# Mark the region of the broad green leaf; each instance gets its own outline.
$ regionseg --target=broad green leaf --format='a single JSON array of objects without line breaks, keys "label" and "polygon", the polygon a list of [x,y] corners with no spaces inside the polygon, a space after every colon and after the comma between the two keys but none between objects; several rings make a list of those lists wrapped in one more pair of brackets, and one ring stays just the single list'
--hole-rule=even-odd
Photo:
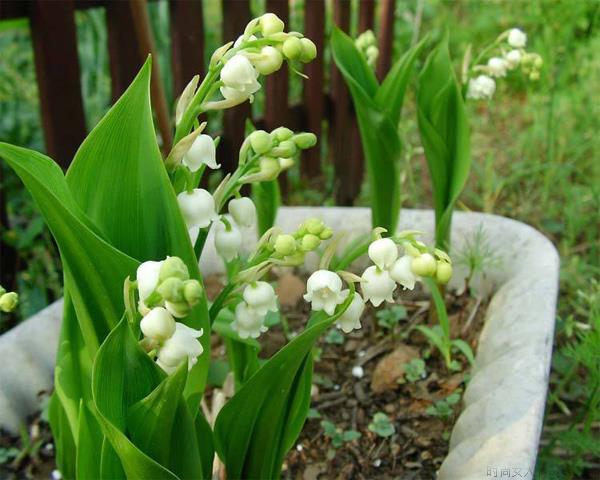
[{"label": "broad green leaf", "polygon": [[91,413],[85,405],[82,400],[80,405],[79,412],[78,447],[76,452],[77,472],[77,478],[82,479],[93,479],[102,478],[101,464],[98,460],[98,451],[102,450],[103,437],[96,419]]},{"label": "broad green leaf", "polygon": [[287,451],[296,439],[306,419],[310,398],[310,376],[312,372],[311,351],[315,341],[346,309],[354,296],[350,295],[334,317],[329,317],[321,311],[313,316],[307,328],[266,362],[242,387],[222,409],[215,424],[215,444],[217,452],[225,464],[228,478],[279,478],[282,462]]},{"label": "broad green leaf", "polygon": [[397,130],[397,125],[393,123],[387,113],[381,109],[374,99],[377,89],[377,83],[373,75],[374,85],[365,72],[365,62],[349,37],[338,29],[333,31],[331,45],[335,62],[345,79],[351,93],[357,116],[363,149],[367,162],[367,168],[372,198],[372,223],[374,227],[379,226],[386,228],[390,234],[394,233],[397,225],[400,206],[400,174],[399,165],[401,158],[401,145]]},{"label": "broad green leaf", "polygon": [[[81,146],[67,173],[68,184],[78,205],[86,212],[112,245],[141,262],[148,260],[161,260],[168,256],[178,256],[186,263],[192,277],[202,281],[197,260],[171,184],[164,166],[154,130],[150,98],[151,61],[148,59],[128,89],[92,131]],[[194,328],[202,328],[206,334],[199,338],[205,352],[189,375],[186,394],[195,413],[206,382],[210,352],[209,332],[210,328],[206,298],[202,298],[190,315],[181,321]]]},{"label": "broad green leaf", "polygon": [[195,416],[194,422],[202,465],[202,478],[209,479],[212,477],[212,471],[215,449],[214,451],[213,433],[210,425],[202,414],[199,414]]},{"label": "broad green leaf", "polygon": [[397,126],[400,121],[402,108],[406,91],[412,74],[415,62],[428,41],[427,36],[416,45],[410,49],[392,66],[375,95],[375,101],[380,108],[387,113],[392,123]]},{"label": "broad green leaf", "polygon": [[443,39],[430,55],[419,77],[419,88],[417,98],[418,120],[419,128],[432,180],[436,218],[436,244],[443,248],[449,248],[451,219],[454,206],[466,182],[470,168],[469,135],[468,121],[461,91],[452,66],[448,46],[448,35]]},{"label": "broad green leaf", "polygon": [[76,449],[74,436],[65,411],[61,402],[57,395],[53,394],[50,400],[49,411],[49,416],[56,453],[56,464],[63,477],[68,480],[76,478]]},{"label": "broad green leaf", "polygon": [[261,348],[242,342],[239,338],[224,337],[227,350],[227,357],[234,376],[235,386],[237,392],[241,387],[259,368],[258,353]]},{"label": "broad green leaf", "polygon": [[475,360],[474,357],[473,352],[471,348],[468,343],[461,339],[452,339],[452,346],[457,348],[467,359],[472,366]]},{"label": "broad green leaf", "polygon": [[274,225],[278,209],[281,203],[281,195],[278,181],[274,180],[269,182],[252,183],[252,197],[257,209],[257,219],[259,236],[263,234]]}]

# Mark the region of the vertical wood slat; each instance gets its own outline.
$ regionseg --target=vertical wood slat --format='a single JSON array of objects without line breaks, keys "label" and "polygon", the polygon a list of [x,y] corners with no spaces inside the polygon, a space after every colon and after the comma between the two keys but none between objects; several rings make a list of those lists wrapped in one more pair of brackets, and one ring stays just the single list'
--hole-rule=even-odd
[{"label": "vertical wood slat", "polygon": [[359,11],[358,32],[359,34],[367,30],[375,28],[374,27],[375,0],[361,0],[359,6]]},{"label": "vertical wood slat", "polygon": [[113,103],[125,91],[139,70],[149,54],[153,56],[151,86],[151,94],[153,107],[156,113],[160,133],[164,150],[169,150],[172,142],[172,135],[168,107],[158,65],[158,57],[155,52],[149,20],[146,0],[128,0],[130,1],[107,2],[107,18],[109,50]]},{"label": "vertical wood slat", "polygon": [[393,0],[380,0],[380,14],[379,51],[379,56],[376,69],[378,78],[383,79],[389,70],[391,65],[393,46],[394,24],[395,6],[397,1]]},{"label": "vertical wood slat", "polygon": [[66,169],[86,134],[86,127],[80,80],[80,74],[74,13],[75,9],[74,2],[70,0],[59,2],[46,2],[42,0],[31,1],[30,17],[37,79],[46,147],[47,153]]},{"label": "vertical wood slat", "polygon": [[202,0],[170,0],[170,33],[171,37],[174,98],[179,96],[192,77],[197,74],[202,78],[204,74],[204,36]]},{"label": "vertical wood slat", "polygon": [[[337,181],[335,196],[337,205],[351,205],[359,193],[362,181],[363,167],[362,155],[357,140],[351,140],[358,137],[358,130],[349,93],[341,74],[332,61],[331,90],[333,112],[330,120],[332,128],[330,139],[330,153],[333,157]],[[347,0],[334,0],[334,22],[343,30],[348,32],[350,26],[351,2]]]},{"label": "vertical wood slat", "polygon": [[[245,102],[235,107],[227,109],[223,112],[223,136],[217,154],[222,156],[219,160],[225,172],[232,172],[236,168],[238,157],[238,152],[244,137],[245,125],[246,119],[250,117],[251,111],[249,102]],[[223,36],[222,43],[236,40],[238,36],[242,33],[250,19],[250,5],[248,0],[222,0],[223,24]]]},{"label": "vertical wood slat", "polygon": [[325,14],[325,0],[306,0],[304,25],[305,31],[305,36],[313,41],[317,48],[317,57],[311,62],[305,65],[304,72],[309,78],[303,81],[303,100],[306,113],[306,129],[316,135],[319,141],[317,146],[303,152],[302,171],[306,177],[314,177],[320,174],[320,169],[321,158],[319,145],[321,141],[322,123],[324,112],[324,98],[323,94],[324,76],[324,54]]},{"label": "vertical wood slat", "polygon": [[[287,63],[285,61],[280,70],[266,77],[265,82],[265,126],[268,131],[272,130],[280,126],[289,126],[289,106],[288,102],[289,78]],[[276,14],[284,23],[287,27],[289,23],[289,5],[288,0],[267,0],[266,5],[266,11]],[[282,172],[279,176],[279,181],[282,193],[285,196],[287,192],[287,172]]]}]

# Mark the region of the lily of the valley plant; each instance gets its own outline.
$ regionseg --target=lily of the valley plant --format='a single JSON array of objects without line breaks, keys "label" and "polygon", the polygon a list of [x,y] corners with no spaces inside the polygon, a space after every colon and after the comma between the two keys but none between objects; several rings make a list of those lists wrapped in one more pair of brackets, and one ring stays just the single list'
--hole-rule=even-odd
[{"label": "lily of the valley plant", "polygon": [[[241,37],[214,52],[207,76],[201,82],[195,77],[181,94],[176,112],[175,146],[164,159],[157,145],[149,97],[150,61],[145,64],[131,86],[84,141],[65,176],[57,164],[43,154],[0,143],[0,156],[14,169],[34,197],[59,247],[64,268],[65,304],[53,393],[49,410],[59,469],[64,478],[99,479],[164,479],[211,478],[214,465],[222,465],[228,478],[279,478],[284,457],[300,433],[309,410],[313,361],[311,351],[316,340],[334,323],[345,333],[360,328],[365,303],[393,302],[396,291],[413,288],[419,280],[447,282],[452,272],[449,256],[416,240],[417,232],[398,232],[374,229],[367,253],[373,263],[360,275],[330,268],[337,247],[334,232],[318,218],[308,218],[293,233],[270,227],[256,243],[248,232],[257,227],[254,202],[239,193],[243,185],[272,180],[293,164],[299,151],[316,145],[315,135],[279,128],[271,132],[254,131],[240,148],[238,167],[212,193],[198,186],[206,169],[219,169],[216,154],[218,141],[205,134],[196,117],[205,110],[226,108],[250,100],[261,87],[260,78],[279,69],[283,62],[309,62],[317,54],[313,43],[297,32],[285,32],[283,22],[271,13],[250,22]],[[259,361],[260,338],[278,319],[278,300],[268,275],[273,266],[301,266],[308,251],[322,254],[320,269],[309,276],[304,297],[314,311],[303,330],[267,361]],[[227,348],[228,364],[235,381],[235,393],[223,406],[217,394],[204,399],[211,362],[211,333],[220,335]],[[227,266],[227,284],[209,305],[197,261],[209,238]],[[2,292],[0,309],[14,309],[16,296]]]}]

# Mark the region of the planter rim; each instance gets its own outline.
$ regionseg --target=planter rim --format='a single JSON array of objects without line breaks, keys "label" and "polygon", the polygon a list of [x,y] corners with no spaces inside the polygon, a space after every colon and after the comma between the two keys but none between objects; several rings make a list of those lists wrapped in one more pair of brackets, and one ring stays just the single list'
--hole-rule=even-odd
[{"label": "planter rim", "polygon": [[[493,293],[479,341],[473,374],[464,394],[463,408],[452,430],[449,453],[440,468],[438,478],[442,480],[490,478],[496,472],[509,472],[522,478],[532,478],[543,420],[552,350],[559,268],[559,256],[553,244],[542,234],[530,226],[512,219],[491,214],[456,212],[453,219],[452,240],[458,251],[480,229],[484,230],[489,248],[497,254],[502,264],[481,282],[482,287],[493,285]],[[50,389],[62,313],[62,298],[0,337],[0,356],[5,363],[0,372],[0,427],[15,432],[24,418],[39,408],[37,392]],[[348,238],[370,230],[370,209],[362,207],[280,207],[277,224],[285,231],[293,231],[303,219],[312,216],[320,217],[336,231],[347,230]],[[403,209],[400,216],[400,229],[416,228],[423,231],[425,240],[431,242],[434,223],[433,211]],[[210,237],[200,262],[204,275],[222,271],[222,264],[215,251]],[[453,284],[459,285],[467,272],[457,267]]]}]

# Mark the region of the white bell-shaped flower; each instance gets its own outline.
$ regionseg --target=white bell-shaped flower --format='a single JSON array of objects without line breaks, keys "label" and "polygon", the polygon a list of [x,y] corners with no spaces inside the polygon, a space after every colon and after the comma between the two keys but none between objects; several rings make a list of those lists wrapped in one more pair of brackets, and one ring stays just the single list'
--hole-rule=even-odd
[{"label": "white bell-shaped flower", "polygon": [[511,47],[516,48],[525,48],[527,41],[527,37],[526,33],[521,30],[517,28],[514,28],[509,31],[508,38],[508,42]]},{"label": "white bell-shaped flower", "polygon": [[240,103],[246,100],[253,94],[260,89],[260,83],[257,82],[258,73],[248,58],[241,54],[236,54],[226,63],[221,71],[221,81],[225,84],[220,89],[224,98],[234,104],[235,102]]},{"label": "white bell-shaped flower", "polygon": [[256,281],[246,286],[243,292],[243,297],[246,303],[260,314],[265,316],[268,311],[276,312],[278,309],[276,295],[274,289],[269,283],[262,281]]},{"label": "white bell-shaped flower", "polygon": [[182,162],[185,165],[193,172],[198,171],[203,164],[207,165],[211,169],[219,169],[221,165],[216,163],[216,149],[213,138],[208,135],[202,134],[195,139],[190,148],[184,156]]},{"label": "white bell-shaped flower", "polygon": [[219,222],[216,227],[215,236],[215,246],[218,254],[227,261],[230,261],[238,255],[242,245],[242,235],[239,228],[235,223],[231,222],[227,228],[222,222]]},{"label": "white bell-shaped flower", "polygon": [[478,99],[491,99],[494,93],[496,88],[496,84],[493,78],[486,75],[479,75],[478,77],[469,80],[468,88],[467,93],[467,98]]},{"label": "white bell-shaped flower", "polygon": [[204,228],[209,226],[211,222],[217,218],[217,214],[215,210],[215,202],[213,197],[207,190],[201,189],[195,189],[190,193],[184,191],[179,194],[177,198],[181,212],[188,228],[197,227]]},{"label": "white bell-shaped flower", "polygon": [[161,342],[166,340],[172,336],[175,332],[176,326],[176,322],[168,311],[162,307],[155,307],[146,315],[141,319],[140,328],[145,337]]},{"label": "white bell-shaped flower", "polygon": [[413,257],[409,255],[404,255],[393,264],[389,272],[392,279],[397,283],[401,285],[404,289],[413,290],[418,277],[412,271],[411,265]]},{"label": "white bell-shaped flower", "polygon": [[374,265],[367,268],[363,273],[361,279],[361,288],[365,302],[370,301],[376,307],[385,301],[389,302],[393,302],[393,293],[396,287],[396,284],[387,270],[383,270]]},{"label": "white bell-shaped flower", "polygon": [[505,59],[507,63],[509,69],[513,69],[518,67],[521,61],[522,57],[521,51],[517,49],[513,49],[505,54]]},{"label": "white bell-shaped flower", "polygon": [[197,363],[197,357],[201,355],[203,351],[203,347],[197,339],[203,335],[203,329],[195,330],[181,323],[177,322],[174,334],[164,342],[163,346],[159,349],[157,363],[160,367],[168,373],[172,373],[183,361],[187,361],[189,370]]},{"label": "white bell-shaped flower", "polygon": [[362,328],[360,320],[365,308],[365,303],[362,297],[356,292],[353,297],[352,301],[344,313],[337,319],[337,325],[343,332],[348,333],[353,330]]},{"label": "white bell-shaped flower", "polygon": [[498,57],[493,57],[488,60],[487,66],[490,74],[495,77],[505,77],[508,69],[508,62],[504,58]]},{"label": "white bell-shaped flower", "polygon": [[318,270],[311,275],[307,282],[307,293],[303,296],[307,302],[311,302],[311,306],[312,310],[317,311],[323,310],[329,315],[333,315],[335,311],[336,306],[342,303],[346,298],[349,292],[348,290],[342,290],[342,281],[340,277],[337,273],[326,270]]},{"label": "white bell-shaped flower", "polygon": [[395,243],[390,238],[383,238],[373,241],[369,246],[368,251],[368,255],[375,265],[381,269],[389,269],[398,257],[398,249]]},{"label": "white bell-shaped flower", "polygon": [[250,227],[254,225],[256,220],[256,208],[252,200],[247,197],[241,197],[243,198],[233,199],[228,203],[228,210],[231,216],[237,224],[246,227]]},{"label": "white bell-shaped flower", "polygon": [[146,261],[139,266],[136,273],[136,278],[140,301],[144,301],[157,287],[159,278],[160,270],[164,261]]},{"label": "white bell-shaped flower", "polygon": [[231,323],[232,327],[238,334],[242,338],[258,338],[260,334],[266,332],[267,328],[264,324],[265,315],[260,313],[245,302],[241,302],[236,306],[235,313],[235,320]]}]

